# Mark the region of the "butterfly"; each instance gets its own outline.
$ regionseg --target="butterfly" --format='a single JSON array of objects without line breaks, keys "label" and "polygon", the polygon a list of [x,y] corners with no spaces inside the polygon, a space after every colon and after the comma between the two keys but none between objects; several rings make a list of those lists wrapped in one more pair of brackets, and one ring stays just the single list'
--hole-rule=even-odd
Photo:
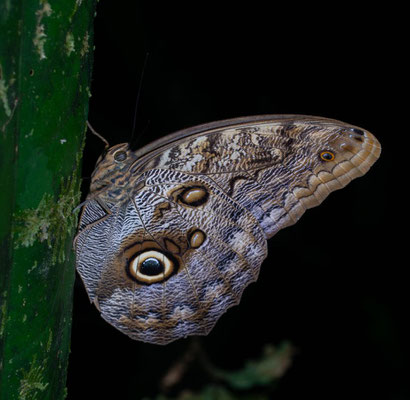
[{"label": "butterfly", "polygon": [[257,280],[261,265],[267,254],[267,240],[280,230],[297,222],[306,209],[319,205],[332,191],[342,188],[355,178],[364,175],[380,155],[381,147],[376,138],[364,129],[331,119],[297,115],[265,115],[223,120],[186,129],[164,137],[136,151],[131,150],[129,144],[119,144],[107,149],[97,162],[92,177],[89,194],[83,206],[75,239],[76,267],[90,298],[106,321],[133,339],[156,344],[165,344],[186,336],[207,334],[226,310],[239,302],[246,286]]}]

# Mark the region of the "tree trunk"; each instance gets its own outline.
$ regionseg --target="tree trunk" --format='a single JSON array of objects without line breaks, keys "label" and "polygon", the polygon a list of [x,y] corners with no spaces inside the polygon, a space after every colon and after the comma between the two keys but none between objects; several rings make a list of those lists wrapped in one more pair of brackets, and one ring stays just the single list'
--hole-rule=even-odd
[{"label": "tree trunk", "polygon": [[79,201],[80,163],[87,117],[93,43],[93,20],[96,0],[74,0],[55,2],[44,0],[0,1],[0,244],[0,399],[61,399],[65,397],[66,372],[69,353],[74,272],[72,242],[78,215],[73,211]]}]

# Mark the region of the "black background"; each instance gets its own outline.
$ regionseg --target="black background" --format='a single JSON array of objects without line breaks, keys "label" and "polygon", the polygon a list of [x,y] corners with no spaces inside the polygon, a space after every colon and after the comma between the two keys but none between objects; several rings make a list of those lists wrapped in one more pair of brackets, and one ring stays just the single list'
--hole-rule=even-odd
[{"label": "black background", "polygon": [[[365,177],[356,180],[344,189],[333,194],[319,207],[308,211],[297,225],[283,230],[269,242],[269,256],[262,266],[259,281],[246,289],[241,304],[226,313],[202,343],[211,361],[223,368],[238,369],[249,359],[260,356],[264,344],[290,340],[298,350],[291,368],[282,379],[274,394],[275,399],[295,399],[307,395],[319,399],[357,398],[410,399],[410,391],[405,368],[409,361],[408,331],[405,327],[408,302],[408,282],[404,276],[404,263],[399,260],[394,237],[397,230],[394,225],[403,197],[392,182],[398,140],[404,134],[396,104],[402,90],[397,45],[400,36],[386,10],[351,7],[342,2],[320,7],[275,4],[270,8],[259,2],[231,7],[195,2],[191,5],[142,1],[124,3],[106,1],[98,4],[95,22],[95,55],[89,119],[95,129],[108,139],[111,145],[131,141],[136,97],[140,95],[134,139],[141,146],[156,138],[189,126],[221,119],[257,114],[296,113],[335,118],[366,128],[378,137],[383,147],[381,158]],[[164,347],[135,342],[108,325],[89,302],[81,281],[77,274],[74,302],[72,341],[68,380],[68,398],[106,398],[137,399],[158,394],[158,382],[167,369],[186,350],[187,340],[181,340]],[[95,136],[88,135],[83,170],[84,177],[90,176],[97,158],[104,146]],[[199,389],[210,381],[194,364],[187,377],[175,391],[185,388]],[[141,91],[139,85],[147,52],[148,56]]]}]

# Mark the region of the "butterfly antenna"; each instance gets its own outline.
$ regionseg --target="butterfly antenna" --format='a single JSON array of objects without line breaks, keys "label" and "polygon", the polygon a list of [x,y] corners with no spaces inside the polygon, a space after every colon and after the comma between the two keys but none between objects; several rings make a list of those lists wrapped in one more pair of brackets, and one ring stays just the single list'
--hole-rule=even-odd
[{"label": "butterfly antenna", "polygon": [[105,143],[105,149],[109,148],[110,146],[107,140],[103,137],[97,132],[94,129],[91,125],[87,119],[87,125],[91,132],[101,140]]},{"label": "butterfly antenna", "polygon": [[132,143],[135,134],[136,128],[137,114],[140,101],[140,97],[141,93],[143,80],[146,67],[149,54],[147,51],[145,58],[142,70],[140,79],[139,84],[136,101],[135,104],[134,112],[133,123],[131,134],[131,138],[130,142]]}]

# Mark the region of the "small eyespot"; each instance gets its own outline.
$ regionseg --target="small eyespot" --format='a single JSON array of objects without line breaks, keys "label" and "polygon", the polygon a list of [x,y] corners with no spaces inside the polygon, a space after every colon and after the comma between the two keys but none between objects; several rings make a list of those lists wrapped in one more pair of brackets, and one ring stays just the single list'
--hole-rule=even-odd
[{"label": "small eyespot", "polygon": [[364,134],[363,130],[362,130],[358,128],[350,128],[350,131],[358,135],[363,136],[364,136]]},{"label": "small eyespot", "polygon": [[204,232],[198,229],[195,229],[189,236],[189,243],[191,247],[195,249],[200,247],[204,242],[206,238],[206,236]]},{"label": "small eyespot", "polygon": [[364,140],[365,135],[363,131],[357,128],[352,128],[348,131],[350,132],[349,136],[350,138],[355,140],[359,142],[363,142]]},{"label": "small eyespot", "polygon": [[127,157],[127,153],[125,151],[119,150],[118,151],[114,153],[114,160],[117,162],[121,162],[125,161]]},{"label": "small eyespot", "polygon": [[322,151],[320,154],[320,159],[327,162],[332,161],[335,159],[335,154],[333,152],[329,151]]},{"label": "small eyespot", "polygon": [[209,194],[205,187],[199,186],[191,186],[184,189],[178,196],[178,200],[182,203],[189,206],[196,207],[200,206],[206,203],[209,197]]}]

